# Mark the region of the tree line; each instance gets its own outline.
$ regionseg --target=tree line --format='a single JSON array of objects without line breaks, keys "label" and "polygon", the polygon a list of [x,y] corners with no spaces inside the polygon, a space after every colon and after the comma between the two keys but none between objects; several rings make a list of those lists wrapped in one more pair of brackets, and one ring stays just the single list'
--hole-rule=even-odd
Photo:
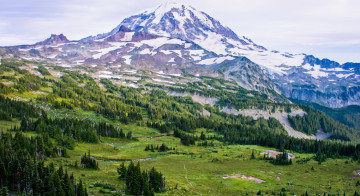
[{"label": "tree line", "polygon": [[30,131],[35,132],[41,134],[48,134],[52,138],[56,139],[57,143],[62,146],[72,149],[75,145],[75,141],[97,143],[100,141],[100,136],[105,137],[120,138],[124,139],[127,138],[131,139],[132,132],[128,132],[126,135],[123,130],[118,128],[113,125],[103,122],[94,122],[87,120],[80,120],[72,118],[52,119],[47,117],[46,113],[44,111],[41,116],[36,121],[26,117],[22,119],[20,127],[14,127],[9,131],[13,131],[17,132],[21,131],[26,132]]},{"label": "tree line", "polygon": [[128,167],[125,166],[124,161],[117,170],[119,175],[119,180],[125,181],[126,187],[126,193],[134,195],[144,195],[149,196],[154,195],[155,192],[165,192],[165,179],[161,173],[157,171],[154,167],[149,171],[143,170],[142,172],[141,170],[139,161],[136,165],[131,161]]},{"label": "tree line", "polygon": [[307,106],[300,106],[306,113],[303,117],[298,115],[294,116],[288,116],[289,121],[291,125],[294,129],[308,134],[312,134],[316,135],[317,131],[321,128],[325,133],[331,133],[330,139],[337,139],[345,141],[351,141],[351,137],[354,135],[359,136],[359,132],[343,124],[336,121],[322,112],[311,107]]},{"label": "tree line", "polygon": [[77,182],[73,175],[69,175],[66,170],[64,173],[62,166],[56,170],[53,164],[45,166],[44,161],[47,157],[66,156],[66,150],[62,148],[56,147],[52,144],[48,136],[26,137],[21,133],[17,133],[13,136],[9,133],[1,133],[0,142],[0,186],[4,195],[9,191],[26,194],[27,195],[56,195],[83,196],[87,195],[86,189],[81,181]]}]

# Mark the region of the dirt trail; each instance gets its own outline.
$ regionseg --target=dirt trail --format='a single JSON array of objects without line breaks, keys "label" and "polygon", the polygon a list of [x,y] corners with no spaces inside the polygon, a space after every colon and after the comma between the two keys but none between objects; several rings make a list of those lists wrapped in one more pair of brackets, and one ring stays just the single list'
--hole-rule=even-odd
[{"label": "dirt trail", "polygon": [[196,190],[199,194],[200,195],[202,196],[201,192],[188,180],[187,173],[188,173],[187,169],[185,165],[185,163],[183,163],[184,167],[184,168],[186,172],[185,178],[188,183]]}]

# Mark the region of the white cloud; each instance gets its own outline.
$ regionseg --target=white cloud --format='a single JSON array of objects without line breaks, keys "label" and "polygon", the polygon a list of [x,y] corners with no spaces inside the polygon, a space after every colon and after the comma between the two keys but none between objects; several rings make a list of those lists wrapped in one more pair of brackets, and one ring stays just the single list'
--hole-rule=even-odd
[{"label": "white cloud", "polygon": [[[355,60],[360,62],[360,55],[349,59],[349,52],[343,48],[358,49],[357,45],[360,39],[360,11],[360,0],[291,0],[251,0],[182,0],[181,2],[191,5],[197,9],[205,12],[219,21],[224,25],[229,27],[236,33],[250,38],[255,42],[268,48],[296,53],[306,53],[318,55],[343,62],[348,60]],[[0,45],[28,44],[43,40],[52,33],[63,33],[70,39],[75,40],[109,31],[116,26],[125,18],[144,9],[154,7],[168,0],[134,0],[130,1],[120,0],[106,0],[102,1],[92,0],[56,0],[52,1],[42,0],[20,0],[14,1],[0,0]],[[353,56],[359,51],[352,51]],[[325,52],[330,50],[335,52]]]}]

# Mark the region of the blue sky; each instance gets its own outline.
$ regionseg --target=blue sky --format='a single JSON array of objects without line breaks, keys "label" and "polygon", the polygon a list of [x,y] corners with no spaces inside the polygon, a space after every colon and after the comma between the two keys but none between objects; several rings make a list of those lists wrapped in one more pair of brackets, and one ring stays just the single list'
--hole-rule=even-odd
[{"label": "blue sky", "polygon": [[[312,54],[320,58],[327,58],[341,62],[360,62],[360,0],[355,0],[221,0],[178,0],[208,14],[230,28],[239,35],[248,37],[256,43],[269,49],[295,53],[301,53]],[[116,26],[125,18],[148,8],[155,7],[168,0],[61,0],[18,0],[14,1],[6,0],[0,0],[0,46],[10,45],[31,44],[45,39],[53,33],[64,33],[71,41],[109,31]]]}]

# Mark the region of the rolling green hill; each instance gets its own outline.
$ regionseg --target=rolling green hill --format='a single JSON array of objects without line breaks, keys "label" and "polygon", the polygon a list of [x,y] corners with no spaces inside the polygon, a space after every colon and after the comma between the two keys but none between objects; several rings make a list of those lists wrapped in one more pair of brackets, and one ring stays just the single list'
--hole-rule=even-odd
[{"label": "rolling green hill", "polygon": [[[20,193],[29,193],[46,192],[50,194],[60,190],[60,195],[85,195],[85,191],[92,195],[121,195],[125,194],[164,195],[272,195],[329,194],[353,194],[360,189],[358,178],[360,148],[358,132],[331,118],[323,112],[303,106],[273,100],[267,95],[237,87],[232,82],[210,77],[201,78],[201,81],[178,84],[158,84],[148,80],[152,73],[145,70],[141,75],[131,75],[127,77],[140,77],[137,88],[131,87],[114,78],[97,78],[87,74],[81,74],[73,70],[26,61],[2,60],[0,71],[0,129],[2,133],[0,143],[0,170],[2,174],[0,180],[1,192]],[[270,114],[281,111],[290,114],[292,110],[303,108],[304,115],[288,117],[294,129],[312,135],[321,125],[325,132],[332,134],[330,138],[321,141],[290,137],[282,124],[275,118],[268,119],[222,112],[223,107],[245,110],[265,111]],[[286,151],[295,156],[290,158],[275,155]],[[36,65],[41,73],[36,75],[32,68]],[[55,77],[55,72],[61,73],[61,77]],[[17,156],[10,156],[14,151]]]}]

